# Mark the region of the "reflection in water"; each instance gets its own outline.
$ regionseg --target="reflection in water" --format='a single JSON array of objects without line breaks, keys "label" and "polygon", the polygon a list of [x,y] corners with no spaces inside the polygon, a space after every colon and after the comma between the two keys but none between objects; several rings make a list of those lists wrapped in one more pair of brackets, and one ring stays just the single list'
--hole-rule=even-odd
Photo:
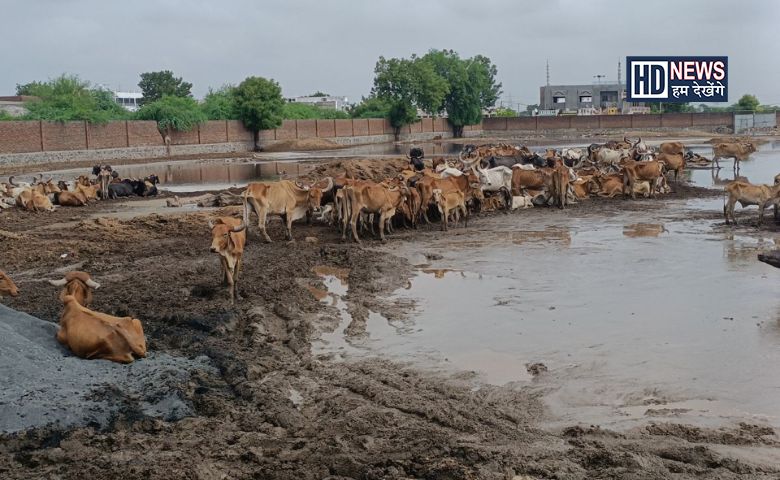
[{"label": "reflection in water", "polygon": [[427,274],[432,274],[435,278],[440,279],[444,277],[447,273],[453,273],[457,272],[464,276],[463,272],[458,270],[447,268],[441,268],[437,269],[433,268],[424,268],[420,271]]},{"label": "reflection in water", "polygon": [[348,268],[342,268],[324,265],[320,265],[312,268],[312,271],[319,276],[324,277],[331,276],[336,278],[340,281],[340,285],[344,287],[348,287],[348,280],[350,269]]},{"label": "reflection in water", "polygon": [[636,224],[625,225],[623,228],[623,235],[630,238],[647,237],[658,237],[663,233],[668,231],[663,224],[641,223],[634,223]]},{"label": "reflection in water", "polygon": [[571,247],[571,235],[568,229],[554,226],[549,226],[541,231],[520,231],[510,232],[512,244],[521,245],[528,243],[538,243],[543,246],[552,243],[560,246]]}]

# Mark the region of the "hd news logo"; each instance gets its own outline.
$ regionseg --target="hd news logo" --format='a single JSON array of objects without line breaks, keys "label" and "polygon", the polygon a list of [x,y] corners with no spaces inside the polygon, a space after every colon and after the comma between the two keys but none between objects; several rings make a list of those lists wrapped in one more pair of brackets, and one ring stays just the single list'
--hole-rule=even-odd
[{"label": "hd news logo", "polygon": [[728,57],[676,57],[634,57],[627,57],[627,100],[642,102],[728,102]]}]

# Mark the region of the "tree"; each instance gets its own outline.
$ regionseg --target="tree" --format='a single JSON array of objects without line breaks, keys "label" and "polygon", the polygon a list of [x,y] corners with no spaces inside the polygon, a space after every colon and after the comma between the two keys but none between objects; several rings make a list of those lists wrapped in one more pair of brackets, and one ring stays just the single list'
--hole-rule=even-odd
[{"label": "tree", "polygon": [[753,112],[759,110],[760,103],[756,96],[749,94],[744,94],[738,101],[735,105],[735,110],[745,111],[749,111]]},{"label": "tree", "polygon": [[210,88],[201,104],[201,108],[203,112],[209,120],[232,120],[238,118],[235,96],[235,87],[231,85],[227,85],[215,91]]},{"label": "tree", "polygon": [[181,77],[174,77],[173,71],[167,70],[153,72],[148,72],[140,74],[141,80],[138,85],[142,92],[143,96],[141,100],[141,104],[152,102],[160,99],[164,96],[185,97],[191,97],[191,92],[192,84],[188,82],[184,82]]},{"label": "tree", "polygon": [[260,77],[247,77],[235,90],[234,94],[238,116],[247,128],[253,132],[255,150],[259,150],[259,131],[263,129],[272,129],[280,126],[283,119],[284,101],[281,94],[281,88],[277,82]]},{"label": "tree", "polygon": [[136,114],[137,118],[143,120],[153,120],[157,122],[158,129],[168,145],[171,134],[174,131],[190,131],[200,123],[206,122],[207,118],[196,101],[189,97],[179,97],[166,95],[160,99],[143,105]]},{"label": "tree", "polygon": [[463,126],[476,124],[480,122],[482,117],[482,110],[493,106],[501,92],[501,84],[496,82],[497,69],[487,57],[479,55],[469,59],[461,59],[457,53],[452,50],[431,50],[422,58],[423,62],[430,64],[437,75],[445,80],[449,87],[443,102],[443,107],[446,111],[450,122],[453,127],[453,135],[461,138],[463,131]]},{"label": "tree", "polygon": [[283,119],[346,119],[350,118],[348,113],[328,107],[319,107],[315,105],[293,102],[284,103],[283,114]]},{"label": "tree", "polygon": [[441,112],[444,98],[447,93],[447,85],[444,79],[437,75],[432,66],[414,55],[409,59],[387,59],[380,57],[375,67],[375,77],[371,95],[382,100],[389,106],[388,115],[398,137],[402,126],[416,120],[416,107],[434,115]]},{"label": "tree", "polygon": [[538,104],[530,104],[532,105],[527,105],[525,110],[524,115],[528,116],[532,116],[534,113],[534,111],[538,111],[540,107]]},{"label": "tree", "polygon": [[371,96],[367,98],[364,97],[359,104],[353,107],[350,111],[351,116],[354,118],[389,118],[392,104],[385,99]]},{"label": "tree", "polygon": [[495,116],[498,117],[514,117],[518,116],[518,112],[514,111],[515,110],[508,108],[500,107],[495,110]]},{"label": "tree", "polygon": [[81,80],[77,75],[63,75],[45,82],[33,82],[23,85],[17,85],[17,94],[22,95],[27,95],[39,97],[35,100],[24,102],[28,112],[22,117],[26,119],[56,121],[62,122],[83,120],[93,123],[103,123],[117,119],[123,119],[129,117],[129,113],[116,103],[112,93],[104,89],[92,87],[88,81]]},{"label": "tree", "polygon": [[321,91],[317,90],[317,91],[308,96],[313,97],[326,97],[330,96],[330,95]]}]

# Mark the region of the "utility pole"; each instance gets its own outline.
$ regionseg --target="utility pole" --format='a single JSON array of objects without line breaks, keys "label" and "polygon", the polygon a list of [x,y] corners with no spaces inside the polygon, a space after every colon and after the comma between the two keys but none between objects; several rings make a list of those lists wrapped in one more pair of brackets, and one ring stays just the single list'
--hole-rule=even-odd
[{"label": "utility pole", "polygon": [[549,87],[550,85],[550,76],[549,63],[549,59],[547,59],[546,64],[546,86]]},{"label": "utility pole", "polygon": [[597,84],[600,84],[602,77],[603,79],[606,75],[601,74],[597,74],[597,75],[592,76],[597,79]]}]

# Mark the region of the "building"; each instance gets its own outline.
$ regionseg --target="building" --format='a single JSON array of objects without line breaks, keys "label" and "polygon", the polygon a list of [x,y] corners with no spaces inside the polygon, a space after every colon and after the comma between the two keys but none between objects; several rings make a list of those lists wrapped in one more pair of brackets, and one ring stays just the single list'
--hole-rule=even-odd
[{"label": "building", "polygon": [[25,102],[38,99],[38,97],[32,96],[0,96],[0,110],[5,112],[12,116],[17,117],[28,113],[27,109],[24,105]]},{"label": "building", "polygon": [[137,111],[140,107],[140,103],[143,96],[143,94],[139,92],[123,92],[113,91],[114,99],[116,103],[120,105],[127,110],[133,112]]},{"label": "building", "polygon": [[289,98],[287,102],[294,103],[303,103],[319,107],[330,108],[342,111],[345,111],[349,105],[347,97],[335,96],[318,96],[314,97],[310,96],[304,96],[302,97]]},{"label": "building", "polygon": [[594,84],[570,85],[550,85],[540,87],[540,111],[575,115],[649,113],[649,107],[642,103],[626,101],[626,85],[619,82],[603,82]]}]

